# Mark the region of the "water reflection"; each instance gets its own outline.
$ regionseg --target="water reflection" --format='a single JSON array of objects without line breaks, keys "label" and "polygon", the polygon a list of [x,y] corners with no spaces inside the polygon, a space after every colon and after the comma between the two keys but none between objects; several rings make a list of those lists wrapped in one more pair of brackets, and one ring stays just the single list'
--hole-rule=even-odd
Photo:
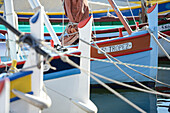
[{"label": "water reflection", "polygon": [[[91,99],[98,108],[98,113],[139,113],[139,111],[138,111],[113,94],[110,93],[110,92],[103,88],[92,88],[91,91]],[[146,93],[136,91],[128,89],[118,89],[120,90],[115,90],[117,91],[122,95],[135,104],[141,108],[148,113],[157,113],[157,98],[165,99],[164,97]],[[170,71],[164,70],[158,70],[158,74],[157,79],[168,84],[170,84]],[[164,67],[170,67],[170,61],[167,61],[163,62],[159,62],[159,66]],[[158,87],[166,87],[159,84],[155,85]],[[168,108],[165,108],[167,112],[168,113]],[[163,92],[170,92],[168,91],[167,90]],[[162,113],[164,112],[159,112]]]},{"label": "water reflection", "polygon": [[[112,94],[105,89],[99,89],[95,88],[97,89],[91,89],[91,100],[95,103],[98,108],[98,113],[139,113],[138,111],[120,99],[113,94]],[[152,94],[142,93],[144,92],[139,92],[132,90],[122,89],[124,90],[117,90],[119,93],[135,104],[144,110],[148,113],[155,113],[157,112],[156,103],[156,96]]]}]

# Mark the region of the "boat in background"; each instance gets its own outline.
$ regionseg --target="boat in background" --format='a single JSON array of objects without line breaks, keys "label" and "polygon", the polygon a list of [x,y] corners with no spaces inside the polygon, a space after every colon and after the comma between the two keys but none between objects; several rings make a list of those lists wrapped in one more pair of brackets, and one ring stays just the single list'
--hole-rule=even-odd
[{"label": "boat in background", "polygon": [[[103,26],[118,25],[122,25],[122,24],[119,19],[118,17],[112,16],[105,16],[98,18],[94,18],[94,25],[92,26]],[[61,19],[63,18],[49,18],[50,23],[53,25],[68,25],[69,21],[69,19],[67,18]],[[141,21],[141,17],[137,16],[134,16],[134,18],[131,16],[126,16],[128,17],[125,17],[129,25],[135,25],[135,23],[135,22],[137,22],[140,24],[144,22]],[[170,17],[170,13],[165,13],[163,14],[159,14],[158,17],[158,21],[166,21],[167,19],[167,22]],[[18,24],[21,25],[29,25],[29,18],[22,17],[18,17]],[[134,19],[135,19],[135,21],[134,23]]]},{"label": "boat in background", "polygon": [[[122,35],[123,36],[124,36],[128,34],[126,31],[126,29],[120,25],[116,26],[117,25],[113,26],[104,25],[104,23],[108,24],[110,23],[114,23],[114,21],[118,21],[117,19],[115,20],[111,20],[114,18],[110,17],[104,17],[100,19],[94,19],[94,23],[96,21],[97,26],[93,26],[94,29],[93,34],[94,37],[91,37],[95,40],[94,41],[104,40],[105,39],[109,39],[120,36],[121,33]],[[170,45],[168,41],[164,40],[161,36],[165,37],[170,36],[170,30],[169,26],[170,20],[170,15],[164,16],[166,15],[162,15],[161,14],[160,19],[158,22],[158,27],[159,35],[162,35],[158,37],[158,39],[160,43],[164,48],[167,52],[169,55],[170,53]],[[6,39],[7,30],[0,30],[1,35],[0,39],[2,40],[1,42],[1,48],[5,48],[4,49],[5,52],[6,51],[5,47],[6,45],[3,41],[7,40]],[[141,29],[145,26],[149,24],[147,23],[140,23],[142,24],[132,25],[130,26],[133,31],[138,30],[136,29]],[[58,35],[59,39],[62,34],[63,26],[53,26],[55,30],[57,37]],[[19,25],[19,29],[24,32],[29,33],[28,31],[30,28],[30,26],[28,25]],[[158,54],[158,56],[160,60],[165,60],[166,56],[159,47]],[[49,41],[52,40],[52,39],[49,33],[47,33],[49,31],[45,30],[48,31],[45,33],[44,34],[44,38],[47,42],[51,42]],[[23,23],[28,24],[29,19],[27,18],[23,19],[22,18],[22,22],[25,22]],[[56,24],[58,24],[54,22],[59,22],[58,19],[48,19],[50,20]],[[98,26],[98,23],[102,24],[104,26]],[[112,28],[114,27],[120,27],[118,28]],[[164,34],[159,34],[162,33]],[[4,29],[3,27],[2,29]],[[46,27],[45,29],[47,29]],[[131,18],[132,20],[132,17]],[[109,27],[111,28],[108,28]],[[3,43],[5,44],[2,44]],[[5,54],[4,55],[5,57]]]},{"label": "boat in background", "polygon": [[[46,18],[43,8],[41,5],[35,3],[35,0],[34,1],[29,0],[31,5],[36,11],[35,15],[30,19],[31,27],[31,34],[26,34],[24,35],[15,29],[11,29],[15,34],[20,37],[19,42],[27,42],[33,49],[28,48],[30,52],[27,58],[20,62],[18,59],[17,65],[25,65],[21,70],[33,70],[33,77],[37,77],[37,75],[41,75],[39,79],[32,78],[32,82],[35,83],[40,80],[43,83],[38,83],[38,90],[34,89],[34,84],[32,87],[35,92],[36,93],[32,93],[41,97],[41,93],[44,81],[48,94],[52,101],[52,107],[41,112],[67,112],[72,113],[79,112],[83,113],[87,112],[92,113],[96,113],[97,109],[95,105],[90,100],[90,93],[89,95],[90,87],[90,82],[93,85],[101,85],[130,105],[140,112],[145,113],[141,108],[134,104],[111,88],[107,84],[115,83],[120,84],[126,87],[154,94],[158,94],[170,97],[169,95],[159,93],[148,87],[143,85],[142,83],[155,83],[155,79],[157,74],[158,58],[158,48],[156,43],[158,36],[158,22],[157,17],[158,9],[158,5],[156,4],[147,11],[149,23],[149,27],[145,27],[145,29],[138,30],[133,33],[131,29],[127,24],[123,17],[119,15],[124,26],[128,33],[128,35],[124,36],[114,37],[114,38],[95,41],[90,42],[91,38],[92,16],[80,22],[78,26],[79,30],[79,45],[65,46],[63,47],[60,43],[59,39],[55,40],[53,36],[54,45],[56,40],[58,41],[56,48],[52,48],[43,43],[42,41],[44,37],[43,29],[44,23],[47,25],[47,21],[43,22]],[[18,103],[14,103],[9,110],[16,112],[29,112],[40,113],[41,110],[31,106],[24,104],[19,100]],[[58,69],[48,74],[43,74],[43,70],[42,72],[44,62],[48,65],[46,70],[48,71],[55,67]],[[131,83],[136,83],[144,88],[143,89],[132,86],[119,82],[119,81]],[[113,0],[109,0],[109,2],[116,11],[118,11],[117,13],[121,14],[117,8]],[[8,61],[3,68],[4,65],[0,65],[0,69],[6,68],[11,65]],[[37,52],[45,57],[45,60],[39,55],[37,55]],[[74,58],[78,59],[78,62],[75,61],[70,58]],[[42,37],[38,40],[32,37]],[[53,52],[49,54],[47,49]],[[8,96],[3,93],[4,98]],[[50,62],[51,57],[55,58]],[[9,41],[14,41],[9,38],[8,42]],[[66,66],[68,62],[70,67]],[[8,29],[8,37],[10,31]],[[90,77],[94,79],[90,81]],[[13,59],[12,54],[10,59]],[[9,107],[7,103],[3,106],[4,108],[6,104]],[[57,60],[59,62],[53,62]],[[46,78],[43,81],[43,77]],[[133,68],[132,66],[137,66]]]},{"label": "boat in background", "polygon": [[[123,24],[119,21],[119,18],[114,16],[109,13],[112,16],[108,16],[99,18],[94,18],[94,26],[102,26],[101,27],[100,29],[104,29],[105,30],[96,30],[96,28],[94,27],[95,31],[92,32],[95,33],[96,33],[95,36],[96,37],[95,40],[99,40],[112,38],[120,35],[119,30],[118,28],[114,29],[108,29],[109,25],[117,25],[119,26]],[[168,12],[167,14],[163,14],[158,16],[158,23],[159,27],[158,28],[159,32],[166,34],[163,36],[167,35],[170,35],[170,30],[169,25],[170,19],[170,15]],[[131,26],[134,32],[137,28],[137,27],[142,28],[144,26],[148,25],[147,22],[146,22],[142,24],[139,24],[143,22],[139,16],[131,17],[130,16],[126,18],[127,21]],[[64,18],[64,20],[59,18],[49,18],[51,24],[56,25],[68,24],[69,20],[68,18]],[[168,49],[170,46],[168,43],[168,41],[166,41],[160,37],[159,38],[160,42],[168,53],[169,54],[170,54],[170,50]],[[29,23],[29,18],[20,18],[19,16],[18,21],[19,25],[28,25]],[[166,56],[159,48],[159,57],[166,57]],[[29,26],[22,26],[21,30],[25,30],[29,29]],[[48,39],[46,38],[47,36],[49,41],[52,38],[50,38],[48,33],[45,34],[45,39]],[[122,28],[123,35],[126,35],[127,33],[126,31],[125,33],[125,28]],[[3,32],[2,30],[1,33],[5,34],[4,30]],[[61,35],[61,33],[57,33],[57,35]],[[58,26],[54,29],[58,29],[59,26]],[[63,28],[63,26],[61,26],[62,32]],[[138,23],[135,27],[134,23],[135,24]],[[161,36],[163,35],[162,34],[158,34],[161,35]],[[134,19],[135,17],[135,21]]]},{"label": "boat in background", "polygon": [[[18,87],[12,84],[11,89],[14,94],[8,92],[8,95],[2,92],[2,98],[0,94],[0,99],[5,100],[1,107],[6,109],[0,109],[1,113],[18,112],[23,112],[27,113],[34,112],[32,113],[49,112],[67,112],[71,113],[80,112],[84,113],[89,112],[97,113],[97,107],[90,100],[90,77],[88,72],[81,71],[84,69],[89,72],[90,66],[90,59],[86,59],[73,56],[69,54],[77,55],[81,55],[85,57],[90,57],[90,46],[80,42],[78,49],[71,48],[64,51],[60,48],[60,51],[54,50],[53,49],[48,51],[47,50],[48,47],[43,46],[43,44],[39,41],[43,39],[43,35],[44,29],[43,31],[44,21],[44,8],[30,0],[30,4],[32,5],[33,9],[37,8],[35,15],[30,19],[31,27],[31,34],[23,34],[17,30],[4,20],[0,18],[1,23],[9,29],[8,33],[12,32],[19,37],[18,43],[27,43],[31,48],[29,53],[27,57],[24,61],[23,67],[16,69],[12,64],[13,72],[20,71],[15,73],[20,77],[16,79],[16,83]],[[79,27],[80,35],[84,41],[90,42],[92,21],[92,17],[89,18],[79,23]],[[43,75],[43,61],[47,63],[46,66],[50,62],[51,57],[55,57],[52,61],[55,65],[56,70],[53,72],[53,76],[51,75]],[[40,106],[38,102],[44,105],[42,97],[47,98],[44,92],[46,86],[50,99],[51,97],[52,105],[48,110],[44,110],[40,107],[34,107],[36,106]],[[6,69],[11,64],[11,60],[7,62],[1,62],[0,64],[1,70],[4,65]],[[28,93],[31,91],[33,95],[38,97],[38,99],[33,97],[28,94],[24,94],[18,91],[23,91],[21,86],[23,86],[25,92]],[[15,74],[13,75],[9,75],[10,77],[1,75],[3,76],[0,79],[7,78],[11,78],[15,79]],[[32,76],[29,76],[29,80],[27,79],[19,79],[26,76],[24,75],[30,75],[32,72]],[[17,58],[15,65],[23,61]],[[25,100],[17,99],[13,99],[16,96]],[[8,3],[12,5],[12,1],[4,1]],[[28,87],[29,91],[26,91],[25,84]],[[25,71],[32,71],[25,74],[24,70]],[[13,97],[11,98],[6,98],[10,95]],[[5,102],[9,102],[11,99],[10,105]],[[15,59],[14,58],[11,54],[11,59]],[[10,70],[8,70],[7,73],[8,74]],[[26,81],[30,83],[26,84]],[[84,37],[89,37],[88,39]],[[5,70],[2,72],[0,72],[2,74]],[[39,7],[35,7],[38,5]],[[32,105],[28,104],[31,103]],[[48,52],[53,51],[54,52]]]},{"label": "boat in background", "polygon": [[[100,51],[100,49],[109,54],[113,57],[115,57],[121,61],[122,62],[129,64],[135,64],[153,66],[157,66],[157,46],[154,42],[147,30],[142,30],[140,31],[132,32],[132,34],[130,35],[123,36],[106,39],[93,42],[91,42],[91,44],[95,43],[99,46],[97,49],[92,47],[91,57],[103,60],[107,60],[107,56]],[[118,67],[113,65],[111,60],[110,63],[101,62],[95,60],[91,60],[91,71],[93,71],[101,74],[107,77],[111,77],[113,79],[123,82],[134,82],[134,81],[124,75],[121,71],[116,68]],[[149,78],[144,77],[138,73],[134,72],[133,70],[129,69],[125,66],[121,66],[122,69],[125,70],[137,80],[141,82],[152,83],[150,84],[154,83],[153,81],[148,79]],[[134,67],[134,69],[135,69],[146,74],[151,77],[154,78],[156,77],[156,70],[142,68],[138,67]],[[44,72],[45,74],[44,78],[48,78],[43,80],[48,80],[49,78],[53,76],[52,73],[56,72],[50,69],[48,71]],[[26,62],[22,61],[23,62],[18,62],[18,68],[24,66],[22,65]],[[77,45],[74,45],[70,46],[66,46],[66,48],[78,48],[78,46]],[[154,25],[155,23],[157,26],[157,21],[153,24],[153,21],[149,21],[150,25]],[[93,80],[91,80],[91,84],[96,85],[94,84],[98,84]],[[1,65],[1,73],[5,68],[6,67],[2,66]],[[51,65],[55,67],[56,63],[52,63]],[[103,81],[106,83],[112,83],[105,80]],[[3,59],[1,55],[1,60]],[[114,71],[116,73],[113,73],[113,69]],[[125,77],[120,77],[120,76],[124,76]],[[152,60],[152,61],[149,60],[153,59]],[[141,60],[136,60],[139,59]]]},{"label": "boat in background", "polygon": [[[108,13],[112,15],[117,16],[113,9],[111,7],[109,3],[104,1],[98,1],[92,0],[87,2],[89,2],[90,9],[91,7],[91,12],[89,13],[93,14],[93,18],[98,18],[103,17],[108,15]],[[48,4],[46,0],[40,0],[41,4],[44,6],[46,13],[47,14],[49,18],[66,18],[66,16],[64,16],[63,4],[61,0],[57,1],[53,0],[48,1]],[[129,7],[128,4],[126,0],[124,1],[120,0],[122,1],[117,0],[116,2],[118,3],[119,8],[123,15],[127,17],[132,15],[130,9],[132,10],[134,16],[139,16],[141,10],[141,6],[142,5],[138,4],[131,3]],[[24,17],[28,18],[32,16],[34,14],[30,6],[29,6],[27,1],[23,0],[15,0],[14,2],[15,12],[16,12],[18,17]],[[169,0],[161,0],[157,1],[151,1],[150,3],[153,5],[157,3],[158,3],[158,13],[161,14],[169,12],[169,4],[170,4]],[[0,15],[3,15],[3,12],[4,8],[2,5]],[[105,3],[102,3],[103,2]],[[23,5],[20,5],[21,4]]]}]

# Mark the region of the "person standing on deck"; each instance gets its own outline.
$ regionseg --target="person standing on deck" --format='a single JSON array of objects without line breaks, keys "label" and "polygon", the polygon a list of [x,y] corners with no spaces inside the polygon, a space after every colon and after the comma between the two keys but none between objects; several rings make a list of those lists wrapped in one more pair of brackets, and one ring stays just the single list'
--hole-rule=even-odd
[{"label": "person standing on deck", "polygon": [[77,24],[81,21],[82,21],[87,18],[89,17],[89,12],[88,1],[86,0],[61,0],[63,1],[65,14],[69,19],[69,23],[67,28],[65,29],[67,33],[67,34],[71,34],[73,35],[65,36],[64,39],[62,37],[61,40],[62,44],[67,45],[76,44],[78,41],[78,34],[75,32],[78,32]]}]

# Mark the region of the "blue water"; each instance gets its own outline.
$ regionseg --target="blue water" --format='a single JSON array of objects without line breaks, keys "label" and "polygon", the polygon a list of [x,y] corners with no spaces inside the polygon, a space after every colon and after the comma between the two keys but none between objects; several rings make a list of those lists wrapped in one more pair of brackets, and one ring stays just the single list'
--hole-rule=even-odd
[{"label": "blue water", "polygon": [[[92,89],[91,95],[91,99],[95,104],[98,108],[98,113],[139,113],[139,111],[138,111],[123,101],[119,98],[107,91],[108,90],[102,89]],[[156,113],[157,109],[156,104],[156,96],[154,95],[141,92],[139,92],[132,90],[122,89],[124,90],[117,90],[119,93],[135,104],[139,107],[141,108],[148,113]]]},{"label": "blue water", "polygon": [[[95,88],[91,89],[91,99],[97,107],[98,109],[98,113],[139,113],[139,111],[138,111],[129,105],[113,94],[111,93],[107,90],[103,88]],[[156,107],[157,102],[157,98],[165,98],[165,97],[153,95],[154,94],[150,94],[129,89],[116,89],[119,93],[138,106],[148,113],[157,113],[157,105]],[[157,79],[163,82],[170,84],[170,71],[164,70],[158,70],[158,74]],[[170,67],[170,61],[168,61],[164,63],[159,63],[159,66]],[[162,86],[159,84],[157,84],[157,86]],[[165,92],[167,92],[166,90]]]}]

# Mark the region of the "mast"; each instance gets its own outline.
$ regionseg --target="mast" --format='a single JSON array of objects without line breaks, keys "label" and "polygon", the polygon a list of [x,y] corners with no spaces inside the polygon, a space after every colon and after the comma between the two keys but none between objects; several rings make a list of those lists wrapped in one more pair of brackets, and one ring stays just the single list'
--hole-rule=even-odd
[{"label": "mast", "polygon": [[[52,27],[52,26],[44,10],[43,11],[44,15],[43,13],[44,17],[44,22],[52,38],[54,42],[54,45],[61,45],[61,43],[58,38],[53,28]],[[30,4],[31,7],[35,12],[37,8],[40,7],[44,7],[40,4],[39,0],[28,0],[28,1]]]},{"label": "mast", "polygon": [[132,30],[124,18],[122,14],[118,8],[115,2],[113,1],[115,0],[108,0],[110,4],[119,18],[122,24],[123,24],[129,35],[132,33]]},{"label": "mast", "polygon": [[[16,43],[17,37],[13,32],[8,29],[7,28],[8,35],[7,35],[9,43],[9,49],[10,47],[9,53],[10,51],[10,56],[11,60],[18,59],[19,59],[18,52],[17,54],[18,49],[18,45]],[[15,29],[16,27],[16,16],[14,11],[13,0],[4,0],[5,7],[6,19]]]},{"label": "mast", "polygon": [[147,22],[146,11],[145,13],[146,9],[146,1],[145,0],[141,0],[141,7],[142,11],[141,15],[142,23],[143,23]]}]

